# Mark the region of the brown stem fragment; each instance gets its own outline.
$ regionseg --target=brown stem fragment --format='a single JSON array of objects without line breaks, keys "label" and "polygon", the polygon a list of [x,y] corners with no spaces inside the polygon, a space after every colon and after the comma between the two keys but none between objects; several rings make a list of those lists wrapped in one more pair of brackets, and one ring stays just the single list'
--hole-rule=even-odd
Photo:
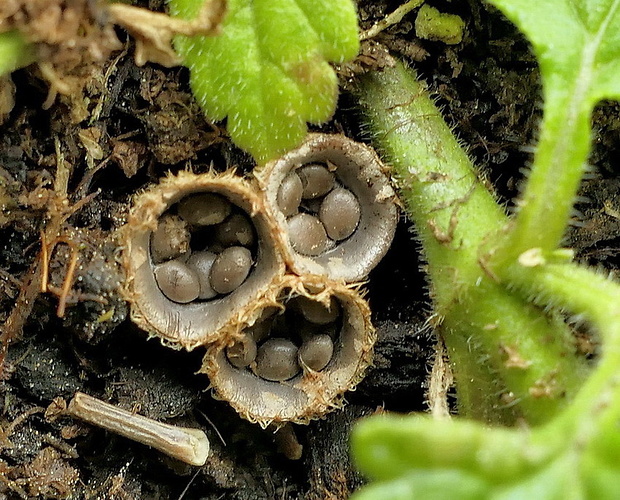
[{"label": "brown stem fragment", "polygon": [[108,13],[113,23],[123,27],[134,36],[136,43],[135,59],[138,66],[142,66],[149,61],[158,63],[168,67],[176,66],[181,64],[181,60],[172,47],[172,40],[175,35],[179,34],[187,36],[213,36],[219,34],[220,24],[226,12],[226,2],[222,0],[212,0],[204,2],[203,6],[194,20],[188,20],[180,19],[146,9],[120,3],[113,3],[108,6]]}]

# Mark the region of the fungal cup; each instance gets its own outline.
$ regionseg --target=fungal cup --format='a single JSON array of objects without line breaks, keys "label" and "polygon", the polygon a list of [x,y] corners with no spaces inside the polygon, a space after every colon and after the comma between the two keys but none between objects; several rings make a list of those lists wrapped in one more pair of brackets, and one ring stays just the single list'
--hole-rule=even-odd
[{"label": "fungal cup", "polygon": [[375,335],[368,306],[355,283],[365,278],[390,247],[398,217],[395,196],[381,162],[370,148],[339,135],[311,134],[301,147],[255,171],[253,181],[246,181],[230,171],[222,174],[195,174],[184,172],[168,177],[135,197],[128,221],[121,231],[122,263],[127,276],[125,294],[131,305],[131,318],[140,327],[172,347],[191,349],[203,344],[206,348],[201,371],[207,375],[216,397],[227,401],[245,418],[264,426],[289,422],[304,423],[342,405],[344,392],[355,388],[371,361]]},{"label": "fungal cup", "polygon": [[310,134],[305,142],[298,148],[262,168],[255,175],[265,195],[267,204],[275,219],[287,235],[283,241],[287,263],[295,273],[325,275],[332,279],[354,282],[364,279],[386,253],[392,241],[398,219],[396,197],[382,164],[373,150],[342,135],[324,134]]},{"label": "fungal cup", "polygon": [[280,249],[280,232],[266,212],[261,198],[246,181],[230,172],[222,174],[196,174],[182,172],[177,175],[168,177],[136,197],[128,221],[121,233],[123,252],[122,262],[128,278],[125,293],[131,304],[131,317],[141,328],[171,344],[189,349],[212,342],[222,329],[270,287],[285,271]]},{"label": "fungal cup", "polygon": [[201,371],[208,375],[217,397],[228,401],[242,416],[265,427],[273,423],[291,422],[304,423],[342,405],[342,394],[354,388],[361,378],[372,357],[375,334],[371,324],[369,307],[356,290],[341,283],[328,280],[321,276],[299,276],[287,275],[243,317],[237,327],[228,330],[219,342],[209,348]]}]

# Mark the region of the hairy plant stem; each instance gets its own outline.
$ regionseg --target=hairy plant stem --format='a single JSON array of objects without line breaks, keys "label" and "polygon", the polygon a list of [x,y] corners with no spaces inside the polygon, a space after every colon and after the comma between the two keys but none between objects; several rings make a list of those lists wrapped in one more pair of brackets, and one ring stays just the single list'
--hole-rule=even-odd
[{"label": "hairy plant stem", "polygon": [[510,265],[524,252],[533,248],[539,248],[545,251],[551,251],[559,246],[573,207],[573,202],[585,168],[590,140],[589,120],[590,116],[589,108],[578,94],[570,94],[576,99],[554,106],[548,105],[545,110],[550,110],[543,119],[537,151],[525,191],[518,203],[518,213],[510,228],[505,242],[498,250],[492,259],[495,272],[501,275],[503,266]]},{"label": "hairy plant stem", "polygon": [[[521,253],[537,247],[544,252],[552,251],[560,245],[573,208],[573,202],[586,167],[591,139],[590,122],[592,107],[603,98],[615,96],[618,90],[609,90],[599,79],[609,45],[608,39],[614,37],[614,19],[620,6],[619,1],[608,2],[599,9],[597,21],[591,24],[576,25],[566,29],[573,32],[574,41],[562,49],[552,36],[541,35],[547,27],[540,26],[532,15],[530,19],[520,2],[498,0],[493,2],[530,37],[539,61],[543,85],[545,110],[540,128],[541,132],[526,188],[519,202],[519,211],[495,255],[491,257],[491,266],[499,277],[503,277],[505,267],[513,264]],[[571,19],[570,9],[563,14]]]},{"label": "hairy plant stem", "polygon": [[392,164],[408,211],[415,224],[427,261],[435,310],[442,319],[441,328],[450,356],[457,384],[461,414],[490,422],[512,423],[520,415],[530,423],[546,422],[578,391],[586,371],[585,362],[576,355],[568,327],[558,318],[544,313],[517,293],[509,291],[486,267],[482,246],[500,235],[508,220],[480,178],[428,95],[425,86],[416,79],[415,74],[399,65],[366,75],[359,84],[360,106],[368,121],[375,145]]}]

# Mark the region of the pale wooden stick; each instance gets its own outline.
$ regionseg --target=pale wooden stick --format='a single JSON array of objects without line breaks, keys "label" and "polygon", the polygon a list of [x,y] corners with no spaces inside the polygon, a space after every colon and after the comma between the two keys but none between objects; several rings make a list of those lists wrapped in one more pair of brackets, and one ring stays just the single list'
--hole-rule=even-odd
[{"label": "pale wooden stick", "polygon": [[69,403],[67,410],[68,414],[92,424],[154,448],[172,457],[192,465],[200,466],[204,465],[208,457],[210,447],[208,438],[202,430],[172,426],[122,409],[78,391]]}]

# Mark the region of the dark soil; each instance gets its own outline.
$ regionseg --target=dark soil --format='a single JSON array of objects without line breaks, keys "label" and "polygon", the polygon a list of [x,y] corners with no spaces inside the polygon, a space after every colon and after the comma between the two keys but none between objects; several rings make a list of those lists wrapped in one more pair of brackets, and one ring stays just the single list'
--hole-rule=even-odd
[{"label": "dark soil", "polygon": [[[15,103],[0,127],[0,321],[3,325],[0,379],[0,498],[219,499],[344,499],[364,482],[348,459],[348,434],[355,420],[378,411],[407,412],[425,410],[425,386],[433,351],[433,333],[427,322],[430,310],[418,246],[409,222],[403,217],[391,250],[371,276],[367,288],[378,336],[374,364],[342,410],[294,430],[304,451],[300,460],[290,461],[280,452],[273,434],[243,420],[224,402],[211,398],[207,377],[196,374],[204,351],[180,352],[161,345],[134,326],[118,290],[124,278],[117,265],[116,230],[124,223],[132,195],[168,172],[188,168],[198,172],[235,166],[249,172],[252,160],[230,143],[223,128],[204,119],[189,90],[186,69],[134,65],[132,42],[125,33],[106,24],[95,2],[74,0],[34,1],[27,15],[11,17],[16,25],[38,33],[40,55],[51,61],[55,76],[70,85],[71,95],[55,95],[49,74],[36,65],[14,72]],[[446,117],[510,211],[535,141],[536,125],[541,116],[539,73],[526,41],[495,10],[476,0],[458,2],[428,1],[441,10],[460,15],[467,24],[465,41],[455,46],[415,39],[412,14],[376,38],[366,53],[379,54],[386,49],[414,64],[433,89]],[[593,172],[585,183],[568,241],[588,263],[614,268],[620,246],[620,206],[616,200],[620,186],[617,173],[620,128],[617,105],[605,105],[596,112]],[[79,390],[158,420],[205,429],[214,450],[206,466],[199,469],[173,461],[146,447],[53,412]],[[44,17],[48,2],[80,16],[82,27],[66,22],[64,29],[80,34],[83,45],[74,48],[33,28],[34,19]],[[341,131],[359,140],[366,140],[353,97],[344,93],[334,119],[320,130]],[[361,28],[367,28],[397,7],[399,2],[360,2]],[[40,294],[41,240],[57,241],[48,270],[51,293]],[[68,296],[61,291],[72,258],[77,253],[78,263]],[[97,43],[101,59],[94,58],[88,48]],[[147,7],[161,9],[160,1],[149,0]]]}]

